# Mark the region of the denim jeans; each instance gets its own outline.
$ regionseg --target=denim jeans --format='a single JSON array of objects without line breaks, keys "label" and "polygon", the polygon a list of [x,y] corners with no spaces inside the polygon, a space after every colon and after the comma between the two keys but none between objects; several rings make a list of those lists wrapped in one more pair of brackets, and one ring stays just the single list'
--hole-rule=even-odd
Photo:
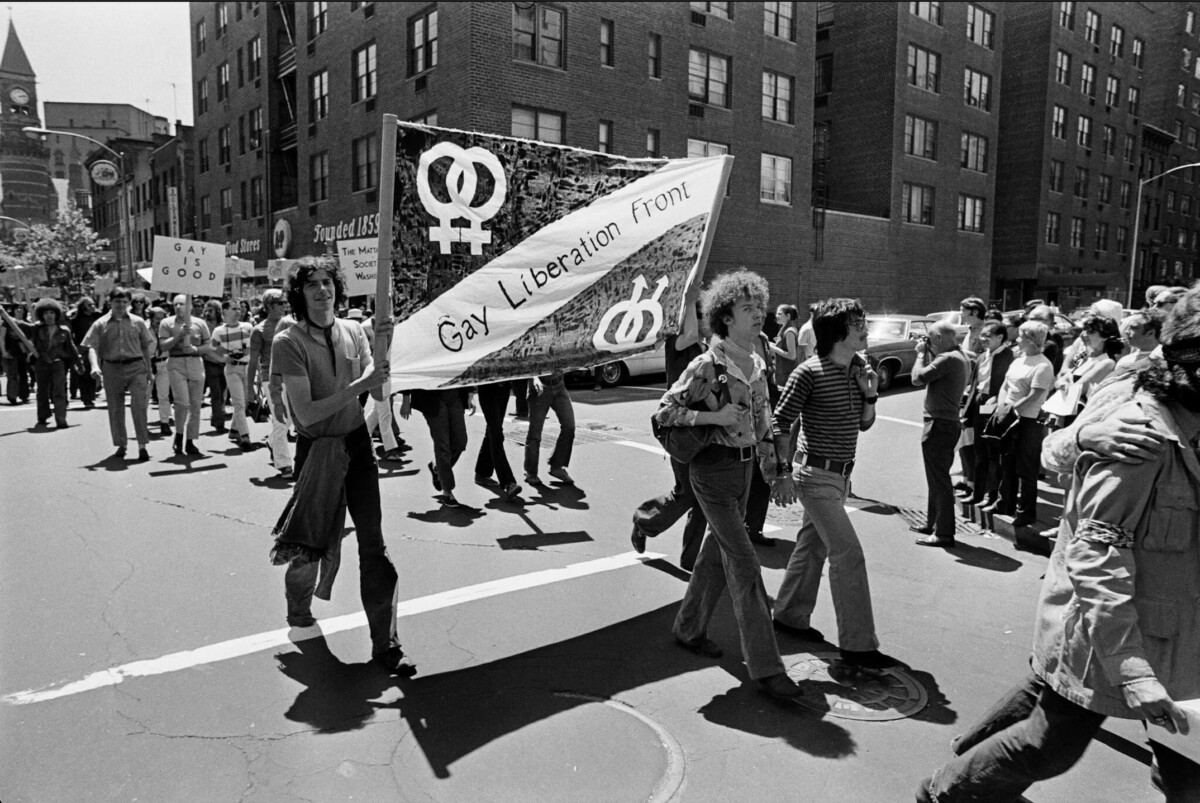
[{"label": "denim jeans", "polygon": [[111,436],[114,446],[121,448],[126,447],[128,438],[125,422],[125,398],[127,392],[130,397],[130,409],[139,448],[145,448],[149,442],[149,434],[147,422],[147,412],[149,388],[147,371],[143,361],[121,365],[102,361],[102,375]]},{"label": "denim jeans", "polygon": [[467,446],[467,439],[461,390],[432,391],[430,405],[422,410],[433,442],[435,462],[435,466],[443,491],[452,492],[456,486],[453,471],[453,467]]},{"label": "denim jeans", "polygon": [[38,422],[47,422],[51,415],[51,406],[53,406],[53,415],[58,424],[65,426],[67,409],[67,368],[65,363],[60,360],[49,364],[38,361],[35,365],[37,417]]},{"label": "denim jeans", "polygon": [[751,678],[758,679],[785,672],[771,621],[770,604],[761,575],[759,560],[747,532],[744,521],[751,476],[751,461],[742,462],[706,449],[690,463],[690,477],[696,498],[711,528],[711,536],[704,541],[673,627],[675,636],[690,643],[706,636],[709,623],[722,595],[728,588],[740,634],[742,654]]},{"label": "denim jeans", "polygon": [[942,538],[953,538],[955,533],[955,498],[950,474],[954,459],[955,448],[961,432],[961,425],[958,420],[925,418],[921,445],[927,489],[927,526],[933,529],[933,535]]},{"label": "denim jeans", "polygon": [[633,521],[646,537],[656,537],[671,527],[683,516],[687,516],[683,536],[680,566],[689,571],[693,569],[707,528],[707,521],[691,487],[689,465],[669,458],[675,479],[674,488],[666,494],[646,500],[634,511]]},{"label": "denim jeans", "polygon": [[178,436],[186,435],[187,440],[198,439],[205,374],[202,357],[194,356],[169,357],[167,365],[170,379],[170,389],[174,402],[174,412]]},{"label": "denim jeans", "polygon": [[231,429],[247,439],[250,434],[248,422],[245,413],[247,399],[246,395],[247,369],[246,365],[227,363],[224,368],[224,381],[229,393],[231,404],[233,409]]},{"label": "denim jeans", "polygon": [[839,647],[844,650],[866,651],[878,648],[864,552],[844,506],[847,493],[848,479],[838,474],[797,463],[793,474],[804,511],[802,523],[774,608],[774,617],[785,624],[799,628],[809,627],[811,614],[815,608],[824,564],[829,562],[829,580],[837,622]]},{"label": "denim jeans", "polygon": [[208,391],[211,408],[211,413],[210,417],[212,425],[217,428],[224,427],[226,419],[225,403],[226,385],[224,370],[226,364],[202,359],[204,370],[204,388]]},{"label": "denim jeans", "polygon": [[[1057,694],[1032,672],[995,704],[976,725],[955,743],[957,757],[934,773],[930,793],[938,803],[969,801],[973,803],[1013,803],[1033,783],[1060,775],[1075,766],[1106,717],[1076,705]],[[1173,751],[1151,741],[1169,803],[1200,802],[1200,766]]]},{"label": "denim jeans", "polygon": [[575,420],[572,402],[569,393],[563,385],[557,388],[545,387],[542,393],[535,394],[530,390],[528,401],[529,409],[529,426],[525,445],[524,468],[527,475],[537,475],[539,454],[544,423],[549,411],[553,409],[559,422],[560,432],[554,450],[549,459],[550,468],[566,468],[570,463],[575,432]]},{"label": "denim jeans", "polygon": [[510,385],[507,381],[478,386],[478,402],[486,422],[486,432],[478,454],[475,470],[476,476],[490,478],[494,473],[501,487],[506,487],[516,481],[504,448],[503,424],[508,404]]},{"label": "denim jeans", "polygon": [[[379,654],[398,644],[396,613],[398,593],[398,575],[386,549],[381,526],[381,507],[377,464],[370,435],[363,425],[343,438],[351,461],[345,479],[345,494],[347,511],[354,526],[358,549],[360,576],[360,595],[368,622],[373,654]],[[311,562],[298,565],[294,562],[288,565],[285,576],[285,591],[289,617],[308,616],[318,576],[319,562]],[[299,476],[313,441],[301,435],[297,438],[296,467]]]},{"label": "denim jeans", "polygon": [[30,394],[29,379],[29,367],[27,355],[22,351],[18,351],[15,357],[11,351],[4,359],[4,367],[6,378],[6,391],[8,401],[13,404],[28,399]]}]

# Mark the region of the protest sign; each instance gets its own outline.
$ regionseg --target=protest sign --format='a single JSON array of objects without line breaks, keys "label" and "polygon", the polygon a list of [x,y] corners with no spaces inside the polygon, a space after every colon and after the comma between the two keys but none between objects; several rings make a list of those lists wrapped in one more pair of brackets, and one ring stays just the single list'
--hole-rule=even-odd
[{"label": "protest sign", "polygon": [[368,238],[341,240],[337,243],[339,261],[346,279],[346,296],[374,295],[376,289],[378,238]]},{"label": "protest sign", "polygon": [[152,269],[151,289],[156,292],[175,293],[220,297],[223,293],[226,249],[223,244],[155,236]]},{"label": "protest sign", "polygon": [[683,160],[633,159],[511,138],[399,123],[394,158],[396,187],[390,262],[398,321],[389,354],[393,389],[459,387],[591,366],[655,348],[669,334],[679,329],[687,288],[700,282],[733,158],[726,156]]}]

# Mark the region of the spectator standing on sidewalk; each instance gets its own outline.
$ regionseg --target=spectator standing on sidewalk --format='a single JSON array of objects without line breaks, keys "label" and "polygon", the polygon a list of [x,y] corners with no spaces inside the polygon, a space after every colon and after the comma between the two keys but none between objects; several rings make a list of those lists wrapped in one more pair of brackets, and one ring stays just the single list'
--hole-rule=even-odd
[{"label": "spectator standing on sidewalk", "polygon": [[189,312],[186,294],[175,295],[173,302],[175,315],[165,318],[160,326],[158,334],[161,347],[168,355],[167,367],[170,379],[170,390],[174,400],[174,413],[177,430],[174,437],[173,450],[176,454],[202,455],[195,444],[199,431],[205,374],[201,350],[208,350],[211,333],[202,319]]},{"label": "spectator standing on sidewalk", "polygon": [[110,431],[117,457],[125,458],[128,438],[125,423],[125,398],[128,393],[138,450],[139,462],[149,461],[149,434],[147,418],[151,361],[157,342],[144,319],[129,312],[131,294],[125,287],[116,286],[108,294],[110,310],[94,322],[82,340],[82,344],[87,350],[92,377],[103,381]]},{"label": "spectator standing on sidewalk", "polygon": [[[94,301],[89,296],[83,296],[79,300],[74,311],[69,317],[68,324],[75,344],[81,355],[84,353],[81,344],[90,327],[102,315],[96,310]],[[92,409],[97,392],[98,380],[92,376],[89,366],[82,360],[71,367],[72,397],[77,394],[86,409]]]},{"label": "spectator standing on sidewalk", "polygon": [[321,257],[300,258],[288,282],[288,299],[298,321],[275,338],[272,347],[272,368],[282,376],[297,429],[297,486],[275,529],[276,544],[272,552],[273,563],[288,566],[285,578],[288,623],[301,628],[316,623],[310,610],[313,595],[328,600],[342,542],[345,513],[351,516],[358,546],[360,593],[371,639],[373,659],[395,674],[412,675],[416,669],[401,650],[396,627],[398,576],[384,543],[377,464],[358,395],[382,385],[389,375],[387,359],[375,360],[360,324],[335,317],[335,310],[344,300],[344,278],[335,259]]},{"label": "spectator standing on sidewalk", "polygon": [[996,501],[1000,479],[1000,448],[992,441],[983,437],[984,427],[995,410],[998,396],[1014,354],[1007,341],[1008,330],[1002,321],[989,320],[984,324],[981,334],[985,346],[977,359],[974,388],[967,409],[975,411],[971,421],[975,433],[975,458],[974,483],[969,499],[971,504],[978,506]]},{"label": "spectator standing on sidewalk", "polygon": [[927,489],[927,514],[924,526],[913,526],[909,529],[923,536],[915,541],[921,546],[955,547],[955,502],[951,474],[955,448],[961,433],[960,404],[964,390],[972,372],[970,360],[958,346],[956,330],[948,321],[938,321],[929,327],[928,336],[917,341],[915,348],[917,355],[912,371],[912,381],[915,386],[926,386],[921,445]]},{"label": "spectator standing on sidewalk", "polygon": [[[977,446],[974,430],[971,425],[976,411],[973,405],[975,394],[967,392],[961,401],[960,410],[961,431],[958,450],[962,480],[953,486],[955,490],[965,493],[973,492],[975,478],[974,474]],[[968,297],[961,300],[959,311],[960,325],[966,326],[968,331],[960,347],[970,361],[971,372],[967,383],[973,382],[978,365],[978,358],[986,349],[986,343],[982,335],[986,305],[980,297]]]},{"label": "spectator standing on sidewalk", "polygon": [[1166,318],[1166,312],[1156,308],[1150,308],[1133,313],[1121,321],[1120,328],[1121,336],[1128,349],[1128,353],[1118,359],[1114,370],[1098,384],[1097,390],[1133,375],[1148,365],[1152,353],[1158,348],[1162,325]]},{"label": "spectator standing on sidewalk", "polygon": [[798,337],[799,331],[798,310],[794,305],[780,304],[775,313],[775,319],[780,327],[771,349],[775,358],[775,386],[781,388],[785,385],[792,371],[802,360]]},{"label": "spectator standing on sidewalk", "polygon": [[291,478],[293,471],[293,463],[288,435],[290,420],[284,401],[285,393],[283,386],[272,382],[272,363],[271,352],[274,339],[279,331],[287,328],[285,321],[288,306],[283,291],[277,288],[269,288],[262,293],[262,304],[267,317],[252,330],[247,378],[251,400],[260,403],[264,396],[269,402],[271,414],[271,431],[268,437],[268,444],[274,468],[285,478]]},{"label": "spectator standing on sidewalk", "polygon": [[529,426],[525,444],[524,457],[525,482],[538,487],[543,484],[538,472],[539,453],[544,425],[549,411],[553,409],[560,428],[560,432],[548,461],[550,476],[567,485],[575,484],[567,470],[572,454],[575,435],[575,419],[572,400],[565,386],[564,374],[560,371],[543,376],[531,378],[528,382],[527,393],[529,412]]},{"label": "spectator standing on sidewalk", "polygon": [[236,301],[225,300],[220,302],[224,321],[213,332],[211,343],[216,354],[224,359],[224,383],[228,390],[233,408],[231,436],[243,451],[251,449],[250,431],[245,412],[247,397],[247,377],[248,355],[253,327],[241,321],[242,309]]},{"label": "spectator standing on sidewalk", "polygon": [[48,425],[52,407],[57,429],[67,428],[67,373],[81,359],[70,328],[63,324],[62,307],[55,299],[43,298],[35,304],[34,313],[37,323],[31,331],[30,339],[36,353],[34,365],[36,379],[37,427],[42,428]]}]

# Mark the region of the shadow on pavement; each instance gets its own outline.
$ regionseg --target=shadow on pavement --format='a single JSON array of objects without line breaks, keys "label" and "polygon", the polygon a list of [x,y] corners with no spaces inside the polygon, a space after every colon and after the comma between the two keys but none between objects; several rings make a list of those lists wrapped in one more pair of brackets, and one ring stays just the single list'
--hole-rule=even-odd
[{"label": "shadow on pavement", "polygon": [[94,471],[101,469],[111,472],[122,471],[127,470],[126,460],[114,453],[93,464],[82,466],[85,470]]},{"label": "shadow on pavement", "polygon": [[590,505],[583,501],[586,497],[586,493],[576,485],[550,484],[530,485],[526,486],[527,504],[535,504],[545,506],[553,509],[556,505],[565,508],[576,510],[585,510],[590,509]]},{"label": "shadow on pavement", "polygon": [[[438,778],[448,778],[453,763],[509,734],[589,701],[572,695],[613,699],[628,691],[718,664],[732,676],[746,684],[714,697],[701,710],[709,720],[750,733],[783,739],[794,748],[818,756],[847,756],[856,749],[847,731],[835,723],[823,721],[806,708],[778,706],[751,686],[736,647],[737,637],[714,622],[728,653],[718,662],[696,656],[676,646],[670,631],[679,604],[672,603],[647,613],[578,637],[495,661],[435,676],[396,681],[405,694],[398,707],[424,757]],[[330,681],[328,706],[338,708],[337,698],[348,693]],[[346,706],[362,706],[360,691],[346,698]],[[522,699],[521,707],[496,704],[507,697]],[[718,619],[733,619],[727,606]]]},{"label": "shadow on pavement", "polygon": [[485,515],[483,510],[465,505],[460,503],[458,507],[449,507],[442,505],[424,512],[408,512],[407,517],[428,523],[438,523],[447,524],[454,527],[466,527]]},{"label": "shadow on pavement", "polygon": [[279,489],[285,490],[291,488],[294,480],[285,478],[278,474],[265,478],[260,478],[254,477],[250,478],[250,483],[256,487],[260,488]]},{"label": "shadow on pavement", "polygon": [[1023,564],[1018,560],[989,549],[969,545],[958,539],[956,545],[945,550],[959,563],[991,571],[1006,573],[1014,572],[1021,568]]},{"label": "shadow on pavement", "polygon": [[[394,704],[377,704],[372,701],[394,686],[394,679],[381,667],[371,663],[344,663],[330,651],[324,635],[303,639],[291,638],[298,652],[276,654],[275,658],[282,673],[305,687],[285,714],[288,720],[313,726],[323,733],[350,731],[363,727],[380,708],[393,708]],[[293,629],[297,634],[305,631]]]},{"label": "shadow on pavement", "polygon": [[948,725],[958,721],[959,715],[950,705],[950,701],[941,690],[938,683],[932,674],[923,670],[918,670],[906,664],[902,667],[906,673],[924,688],[928,696],[928,701],[924,709],[915,714],[912,718],[941,725]]},{"label": "shadow on pavement", "polygon": [[221,463],[194,467],[190,465],[190,461],[185,461],[177,457],[159,462],[177,465],[184,463],[182,468],[172,470],[156,471],[149,472],[149,476],[156,477],[192,474],[228,468],[227,464]]}]

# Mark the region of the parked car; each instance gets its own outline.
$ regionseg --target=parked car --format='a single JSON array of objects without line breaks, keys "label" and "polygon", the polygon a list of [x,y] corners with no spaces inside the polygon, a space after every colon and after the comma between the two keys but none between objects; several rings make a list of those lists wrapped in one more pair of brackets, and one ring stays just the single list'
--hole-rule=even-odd
[{"label": "parked car", "polygon": [[[599,384],[607,388],[615,387],[625,382],[630,378],[656,374],[665,375],[665,341],[659,343],[655,349],[630,356],[623,357],[619,360],[603,364],[600,368],[599,377]],[[583,380],[591,376],[592,372],[585,370],[580,370],[571,373],[573,379]]]},{"label": "parked car", "polygon": [[879,391],[886,391],[896,379],[910,376],[916,359],[915,340],[919,337],[924,336],[935,319],[927,316],[889,314],[887,315],[867,315],[868,333],[868,347],[864,355],[879,375]]}]

